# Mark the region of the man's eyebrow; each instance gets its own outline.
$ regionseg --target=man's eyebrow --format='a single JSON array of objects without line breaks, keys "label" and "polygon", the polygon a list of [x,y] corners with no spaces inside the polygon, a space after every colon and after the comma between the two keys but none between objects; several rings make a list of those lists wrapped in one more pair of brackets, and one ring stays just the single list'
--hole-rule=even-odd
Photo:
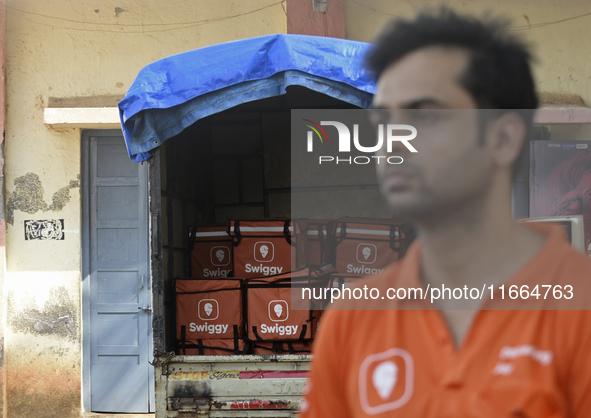
[{"label": "man's eyebrow", "polygon": [[[406,102],[402,102],[398,108],[401,109],[419,109],[426,106],[435,106],[444,108],[449,107],[447,103],[439,99],[431,97],[424,97],[420,98],[416,98]],[[382,106],[378,102],[376,105],[372,104],[372,109],[388,109]]]}]

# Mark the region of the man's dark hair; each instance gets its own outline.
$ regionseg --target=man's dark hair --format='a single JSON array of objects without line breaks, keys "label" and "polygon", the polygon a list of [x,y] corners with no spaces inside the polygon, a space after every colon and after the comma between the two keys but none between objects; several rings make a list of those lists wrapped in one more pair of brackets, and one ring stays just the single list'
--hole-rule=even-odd
[{"label": "man's dark hair", "polygon": [[[498,19],[479,19],[467,16],[462,16],[447,8],[443,8],[433,13],[421,13],[414,20],[394,19],[377,38],[366,57],[366,64],[377,80],[385,69],[410,53],[423,48],[436,46],[458,48],[467,51],[469,58],[469,63],[459,82],[473,97],[478,107],[482,109],[509,109],[518,110],[526,125],[529,138],[532,128],[533,110],[539,106],[530,64],[532,57],[523,41],[508,33],[508,22]],[[522,160],[529,146],[526,142],[517,164]]]},{"label": "man's dark hair", "polygon": [[531,55],[523,42],[508,33],[508,22],[493,19],[481,20],[473,17],[461,16],[449,9],[441,9],[438,13],[420,13],[414,20],[396,19],[389,25],[377,39],[366,57],[369,69],[373,71],[377,79],[386,68],[409,53],[425,47],[438,46],[465,49],[469,55],[469,66],[459,82],[471,94],[480,108],[488,109],[535,109],[539,105],[530,68]]}]

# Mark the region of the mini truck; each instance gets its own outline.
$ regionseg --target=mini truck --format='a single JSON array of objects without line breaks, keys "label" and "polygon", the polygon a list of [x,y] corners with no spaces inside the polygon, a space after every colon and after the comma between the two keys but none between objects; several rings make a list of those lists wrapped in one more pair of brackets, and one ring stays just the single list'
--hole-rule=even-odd
[{"label": "mini truck", "polygon": [[[144,309],[151,311],[156,417],[296,417],[311,358],[309,354],[222,355],[180,355],[175,328],[175,278],[189,277],[188,227],[192,225],[226,222],[230,218],[291,218],[291,109],[368,109],[376,86],[359,64],[368,45],[360,42],[320,37],[292,35],[271,35],[212,46],[162,59],[143,68],[119,105],[123,133],[130,159],[147,165],[150,280],[152,304]],[[338,186],[338,177],[324,193],[359,195],[377,193],[376,185],[368,186],[365,178],[352,185]],[[343,215],[333,212],[332,218]],[[215,278],[215,270],[208,278]]]}]

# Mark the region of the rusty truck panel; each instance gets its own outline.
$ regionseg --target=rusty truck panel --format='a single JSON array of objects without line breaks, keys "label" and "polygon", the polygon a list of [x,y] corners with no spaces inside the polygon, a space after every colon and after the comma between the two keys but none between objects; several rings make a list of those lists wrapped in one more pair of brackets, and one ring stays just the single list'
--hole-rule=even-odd
[{"label": "rusty truck panel", "polygon": [[297,413],[311,359],[311,355],[229,355],[227,356],[161,356],[155,358],[156,390],[156,418],[231,417],[285,417],[294,418]]}]

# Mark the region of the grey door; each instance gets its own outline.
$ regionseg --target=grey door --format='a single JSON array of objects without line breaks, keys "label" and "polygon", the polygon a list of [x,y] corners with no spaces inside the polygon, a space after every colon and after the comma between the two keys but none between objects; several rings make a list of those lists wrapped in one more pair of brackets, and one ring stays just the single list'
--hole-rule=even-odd
[{"label": "grey door", "polygon": [[151,359],[151,296],[149,271],[147,173],[147,164],[136,164],[129,159],[123,139],[120,134],[116,135],[87,135],[83,138],[84,194],[83,222],[84,258],[85,271],[83,287],[85,306],[84,346],[85,350],[85,405],[87,410],[99,412],[137,413],[148,413],[154,410],[154,382],[153,367],[148,363]]}]

